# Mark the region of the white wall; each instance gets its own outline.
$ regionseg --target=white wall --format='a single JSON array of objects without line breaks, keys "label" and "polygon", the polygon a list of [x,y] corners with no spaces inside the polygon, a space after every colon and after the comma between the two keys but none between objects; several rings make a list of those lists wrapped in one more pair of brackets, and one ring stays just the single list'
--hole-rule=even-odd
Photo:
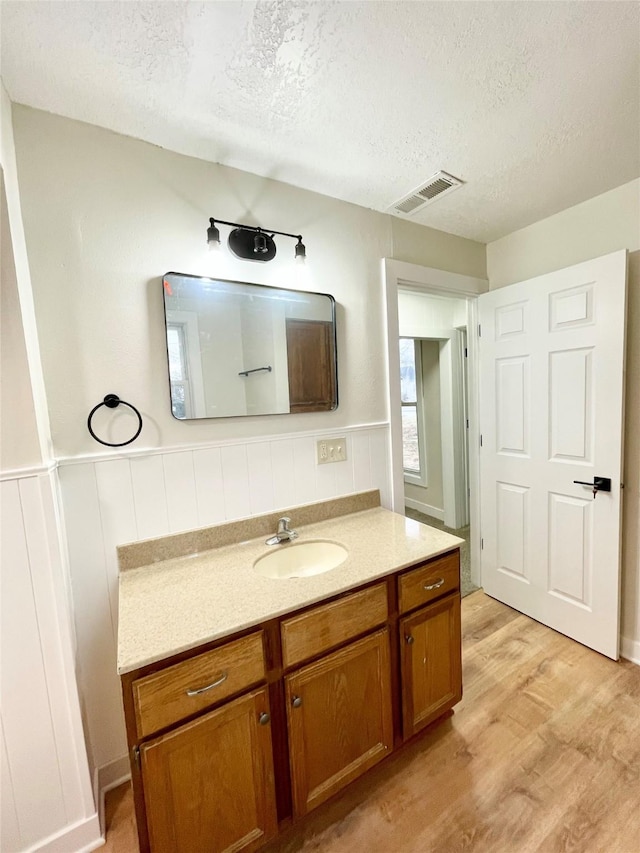
[{"label": "white wall", "polygon": [[425,227],[400,217],[390,217],[394,253],[393,258],[410,263],[482,279],[486,279],[486,249],[484,244],[470,240],[463,240],[451,234]]},{"label": "white wall", "polygon": [[49,459],[52,455],[51,440],[39,342],[36,327],[30,268],[26,246],[21,203],[21,189],[19,188],[11,104],[0,77],[0,159],[6,196],[7,216],[12,256],[10,263],[11,275],[17,289],[21,317],[15,321],[21,323],[28,372],[31,387],[36,430],[38,437],[40,459]]},{"label": "white wall", "polygon": [[622,542],[622,654],[640,663],[640,178],[487,245],[487,263],[491,289],[523,280],[623,248],[629,249],[628,308],[626,375],[624,498]]},{"label": "white wall", "polygon": [[640,178],[510,234],[487,245],[487,271],[491,289],[520,281],[625,248],[632,252],[640,249]]},{"label": "white wall", "polygon": [[2,291],[2,404],[0,408],[0,429],[2,437],[2,466],[0,472],[1,531],[0,536],[0,623],[2,662],[0,689],[2,714],[1,731],[2,813],[0,825],[0,847],[4,853],[30,850],[54,853],[93,849],[101,843],[99,823],[92,792],[75,676],[74,641],[65,566],[62,559],[55,473],[47,468],[49,440],[44,397],[37,394],[43,388],[32,306],[28,262],[24,244],[13,145],[10,105],[4,89],[0,86],[2,105],[2,258],[0,287]]},{"label": "white wall", "polygon": [[[391,217],[257,176],[169,152],[95,127],[23,107],[13,107],[21,194],[53,440],[57,456],[73,456],[98,450],[85,427],[86,414],[108,391],[136,404],[145,417],[145,428],[135,447],[164,447],[196,442],[377,422],[386,418],[380,258],[393,255]],[[160,276],[169,269],[333,293],[338,304],[338,349],[340,405],[336,412],[180,424],[170,417],[164,349]],[[229,220],[253,222],[304,235],[308,261],[305,268],[292,263],[294,240],[278,239],[278,256],[267,265],[238,261],[226,251],[207,253],[205,240],[208,217],[217,215]],[[448,235],[453,264],[477,243]],[[420,228],[422,235],[437,235],[432,229]]]},{"label": "white wall", "polygon": [[[13,107],[20,186],[53,441],[60,470],[74,594],[80,683],[93,765],[103,781],[117,778],[127,765],[115,652],[117,619],[116,544],[375,487],[389,500],[388,424],[380,258],[396,253],[391,217],[253,175],[169,152],[101,129],[23,107]],[[330,413],[176,422],[170,413],[160,276],[169,270],[331,293],[337,301],[339,409]],[[210,215],[304,234],[308,260],[306,269],[293,264],[294,241],[279,238],[277,259],[265,266],[235,260],[226,252],[206,252],[206,229]],[[457,272],[484,275],[483,245],[414,225],[399,228],[401,254],[417,241],[423,262]],[[96,445],[85,428],[88,411],[108,393],[116,393],[141,409],[146,424],[138,442],[121,452]],[[348,462],[321,466],[315,464],[315,440],[330,435],[346,435]],[[116,430],[129,426],[124,415]]]},{"label": "white wall", "polygon": [[[139,407],[146,423],[136,447],[164,447],[260,434],[269,435],[385,419],[384,366],[380,337],[381,297],[379,279],[379,258],[392,253],[387,218],[374,212],[266,179],[177,154],[93,127],[19,106],[14,111],[21,193],[54,446],[58,456],[74,456],[99,449],[86,430],[86,414],[110,391]],[[339,382],[342,402],[337,412],[242,419],[177,422],[169,413],[160,276],[168,270],[332,292],[338,303]],[[206,248],[208,217],[216,215],[229,220],[255,222],[304,235],[308,258],[307,271],[293,263],[294,240],[279,239],[277,258],[265,265],[234,260],[226,249],[212,254]]]},{"label": "white wall", "polygon": [[11,239],[3,171],[0,170],[0,345],[0,360],[3,368],[0,374],[0,411],[6,413],[0,420],[0,469],[20,468],[40,465],[41,457],[33,398],[18,291],[13,249]]},{"label": "white wall", "polygon": [[444,297],[424,293],[405,291],[401,290],[398,295],[399,328],[401,336],[420,338],[437,337],[441,336],[442,332],[449,332],[461,326],[466,326],[467,320],[467,308],[465,299]]}]

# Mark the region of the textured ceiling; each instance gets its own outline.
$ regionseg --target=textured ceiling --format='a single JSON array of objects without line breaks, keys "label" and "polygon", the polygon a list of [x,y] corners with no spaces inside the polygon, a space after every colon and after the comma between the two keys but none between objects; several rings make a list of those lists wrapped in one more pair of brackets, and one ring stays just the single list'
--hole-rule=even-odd
[{"label": "textured ceiling", "polygon": [[486,242],[640,176],[640,4],[636,2],[304,2],[135,2],[14,2],[2,0],[2,76],[11,100],[118,131],[183,153],[243,169],[382,211],[441,168],[463,179],[467,185],[409,218],[457,234]]}]

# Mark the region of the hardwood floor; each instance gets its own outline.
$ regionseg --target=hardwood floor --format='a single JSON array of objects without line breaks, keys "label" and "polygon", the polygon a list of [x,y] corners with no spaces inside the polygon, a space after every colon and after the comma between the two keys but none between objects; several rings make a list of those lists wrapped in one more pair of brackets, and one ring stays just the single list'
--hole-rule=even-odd
[{"label": "hardwood floor", "polygon": [[[640,668],[625,661],[614,663],[478,592],[466,597],[462,604],[464,697],[454,714],[401,754],[392,757],[268,846],[268,853],[320,852],[325,853],[524,853],[640,853]],[[126,785],[106,795],[107,840],[104,853],[138,853],[131,793]]]}]

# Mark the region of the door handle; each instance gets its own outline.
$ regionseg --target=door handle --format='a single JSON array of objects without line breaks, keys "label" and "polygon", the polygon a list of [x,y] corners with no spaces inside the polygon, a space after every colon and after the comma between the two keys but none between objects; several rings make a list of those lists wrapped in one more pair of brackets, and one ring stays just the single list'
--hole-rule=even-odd
[{"label": "door handle", "polygon": [[580,481],[576,480],[572,481],[576,484],[579,484],[592,487],[594,499],[599,491],[611,492],[611,479],[609,478],[594,476],[593,482]]}]

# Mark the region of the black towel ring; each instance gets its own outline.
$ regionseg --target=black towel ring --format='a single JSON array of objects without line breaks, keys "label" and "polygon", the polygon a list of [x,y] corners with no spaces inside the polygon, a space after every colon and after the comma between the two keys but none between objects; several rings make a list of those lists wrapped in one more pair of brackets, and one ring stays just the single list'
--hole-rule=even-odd
[{"label": "black towel ring", "polygon": [[[95,406],[91,411],[88,417],[87,426],[90,434],[96,441],[104,445],[112,447],[119,447],[127,445],[133,442],[140,434],[143,425],[142,418],[138,410],[132,404],[120,399],[116,394],[107,394],[102,402]],[[109,408],[115,408],[121,404],[127,406],[134,411],[138,418],[139,425],[133,437],[126,441],[118,443],[112,443],[104,441],[97,436],[94,432],[91,425],[92,417],[97,410],[104,405]]]}]

